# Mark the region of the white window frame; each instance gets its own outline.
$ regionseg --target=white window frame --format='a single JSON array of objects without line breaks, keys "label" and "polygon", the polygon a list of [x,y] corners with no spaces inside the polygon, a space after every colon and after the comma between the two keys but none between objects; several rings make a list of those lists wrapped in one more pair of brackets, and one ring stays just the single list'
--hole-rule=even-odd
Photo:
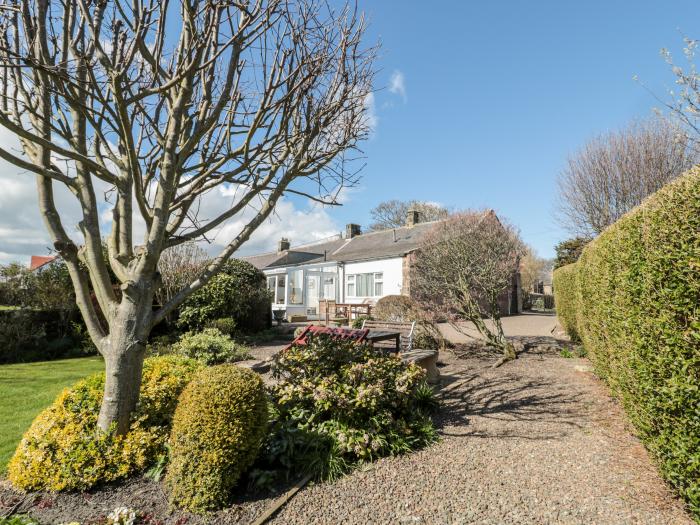
[{"label": "white window frame", "polygon": [[[347,297],[358,298],[374,298],[383,296],[383,272],[361,272],[363,273],[346,274],[346,293]],[[372,287],[370,295],[356,295],[357,291],[357,276],[361,275],[372,275]],[[381,289],[381,293],[377,295],[377,284]]]}]

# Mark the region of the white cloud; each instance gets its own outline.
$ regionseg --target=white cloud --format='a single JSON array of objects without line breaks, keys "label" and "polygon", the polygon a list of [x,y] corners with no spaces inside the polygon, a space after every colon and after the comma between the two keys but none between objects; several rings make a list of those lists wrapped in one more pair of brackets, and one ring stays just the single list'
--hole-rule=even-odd
[{"label": "white cloud", "polygon": [[370,133],[372,133],[376,130],[379,120],[376,110],[375,97],[373,92],[369,92],[365,97],[364,102],[365,113],[364,116],[366,124],[370,130]]},{"label": "white cloud", "polygon": [[389,81],[389,91],[394,94],[399,95],[402,99],[405,104],[407,101],[407,93],[405,83],[405,78],[403,73],[399,70],[395,70],[392,74]]},{"label": "white cloud", "polygon": [[[5,161],[0,161],[0,262],[13,262],[28,263],[30,255],[48,255],[51,243],[38,209],[38,201],[35,176],[31,173],[20,169]],[[55,203],[65,222],[66,232],[79,243],[81,236],[77,229],[79,218],[79,209],[75,197],[59,183],[55,183]],[[15,154],[19,155],[20,146],[15,136],[4,128],[0,128],[0,145]]]},{"label": "white cloud", "polygon": [[[305,207],[303,200],[282,198],[277,204],[272,215],[257,228],[250,238],[235,255],[241,256],[267,252],[276,249],[277,242],[283,237],[287,238],[295,245],[327,238],[340,232],[340,228],[330,216],[326,207],[308,200]],[[237,236],[257,211],[256,206],[252,204],[241,213],[209,235],[211,243],[202,245],[213,255],[222,250],[224,246]],[[230,207],[236,198],[235,188],[222,186],[204,196],[200,207],[202,219],[215,217]]]}]

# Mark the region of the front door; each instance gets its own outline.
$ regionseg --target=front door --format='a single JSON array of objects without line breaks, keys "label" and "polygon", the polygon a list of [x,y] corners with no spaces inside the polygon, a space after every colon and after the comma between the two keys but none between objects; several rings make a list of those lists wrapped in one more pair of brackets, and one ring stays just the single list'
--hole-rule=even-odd
[{"label": "front door", "polygon": [[306,281],[306,301],[307,315],[312,316],[317,316],[318,314],[319,301],[320,277],[319,275],[307,274]]}]

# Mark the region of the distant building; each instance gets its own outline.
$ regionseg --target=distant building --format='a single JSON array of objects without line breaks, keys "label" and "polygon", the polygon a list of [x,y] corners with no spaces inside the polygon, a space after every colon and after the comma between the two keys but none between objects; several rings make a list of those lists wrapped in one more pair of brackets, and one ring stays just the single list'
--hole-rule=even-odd
[{"label": "distant building", "polygon": [[[345,233],[323,241],[292,248],[289,240],[283,238],[279,242],[277,251],[243,258],[265,273],[268,287],[273,297],[273,309],[285,309],[287,317],[294,316],[318,319],[320,315],[320,301],[324,300],[347,304],[373,304],[382,297],[389,295],[410,295],[410,273],[414,252],[420,247],[425,236],[439,221],[420,223],[420,213],[410,210],[404,227],[362,234],[360,226],[356,224],[347,224]],[[514,277],[513,289],[504,294],[501,304],[502,315],[518,313],[522,309],[518,275]]]},{"label": "distant building", "polygon": [[58,256],[38,256],[32,255],[29,266],[29,271],[35,271],[39,270],[47,265],[48,265],[57,260]]}]

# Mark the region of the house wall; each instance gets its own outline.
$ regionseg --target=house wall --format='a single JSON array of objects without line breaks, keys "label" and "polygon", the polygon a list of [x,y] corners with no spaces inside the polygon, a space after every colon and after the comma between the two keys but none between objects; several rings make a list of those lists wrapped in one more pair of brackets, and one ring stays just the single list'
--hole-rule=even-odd
[{"label": "house wall", "polygon": [[380,297],[347,297],[347,275],[353,274],[372,273],[377,273],[381,272],[383,275],[383,292],[382,296],[391,295],[401,295],[403,286],[403,257],[396,257],[394,258],[382,259],[367,261],[346,263],[344,267],[342,283],[344,284],[342,294],[346,303],[361,303],[367,299],[376,300]]}]

